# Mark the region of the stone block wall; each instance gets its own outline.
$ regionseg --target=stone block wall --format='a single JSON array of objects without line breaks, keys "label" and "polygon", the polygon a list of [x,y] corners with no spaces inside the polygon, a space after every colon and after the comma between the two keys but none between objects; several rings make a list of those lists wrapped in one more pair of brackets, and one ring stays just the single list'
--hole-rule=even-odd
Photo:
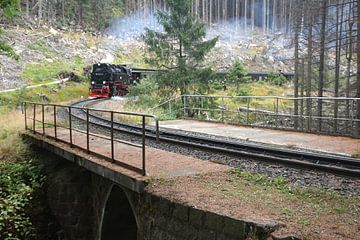
[{"label": "stone block wall", "polygon": [[147,193],[142,198],[138,206],[138,214],[141,218],[141,223],[144,240],[221,240],[225,239],[229,240],[242,239],[266,239],[271,238],[270,234],[278,228],[279,224],[271,221],[265,222],[255,222],[247,220],[241,220],[228,217],[182,205],[154,195]]},{"label": "stone block wall", "polygon": [[48,194],[48,201],[53,213],[64,230],[65,233],[63,238],[67,240],[81,240],[98,239],[100,234],[100,229],[99,228],[102,216],[102,212],[106,202],[107,194],[112,185],[112,183],[106,179],[96,175],[84,169],[73,164],[64,163],[52,173],[49,180]]}]

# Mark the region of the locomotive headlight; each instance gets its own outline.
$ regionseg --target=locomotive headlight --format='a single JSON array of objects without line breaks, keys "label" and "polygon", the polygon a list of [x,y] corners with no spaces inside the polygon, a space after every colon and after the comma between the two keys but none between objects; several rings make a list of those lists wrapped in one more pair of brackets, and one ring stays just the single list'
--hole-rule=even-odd
[{"label": "locomotive headlight", "polygon": [[106,84],[106,81],[103,81],[103,84]]},{"label": "locomotive headlight", "polygon": [[93,85],[96,83],[93,81],[90,83]]},{"label": "locomotive headlight", "polygon": [[121,75],[120,80],[122,80],[122,76]]}]

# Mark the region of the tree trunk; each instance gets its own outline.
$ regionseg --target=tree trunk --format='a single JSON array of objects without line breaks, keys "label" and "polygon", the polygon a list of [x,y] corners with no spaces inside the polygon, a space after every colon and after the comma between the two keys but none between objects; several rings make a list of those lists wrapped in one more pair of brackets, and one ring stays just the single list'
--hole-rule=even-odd
[{"label": "tree trunk", "polygon": [[[348,34],[347,53],[347,69],[346,88],[346,98],[350,98],[350,89],[351,71],[351,67],[353,52],[353,33],[352,35],[353,27],[354,23],[351,18],[352,17],[351,12],[350,10],[348,20],[349,21],[348,26]],[[346,104],[345,117],[350,120],[350,101],[348,100],[347,99]],[[346,128],[350,130],[349,131],[351,134],[351,129],[349,129],[349,121],[346,122]],[[353,9],[353,4],[351,4],[349,9]]]},{"label": "tree trunk", "polygon": [[321,132],[322,130],[322,118],[321,120],[322,114],[322,101],[321,97],[323,97],[324,80],[325,66],[325,43],[326,25],[327,5],[327,0],[323,0],[323,3],[321,11],[322,20],[321,21],[321,29],[320,36],[321,34],[320,47],[320,63],[319,70],[318,91],[318,97],[320,97],[320,99],[318,99],[318,103],[317,116],[319,117],[318,124],[318,131]]},{"label": "tree trunk", "polygon": [[25,14],[26,18],[29,18],[30,14],[30,5],[29,0],[26,0],[26,16]]},{"label": "tree trunk", "polygon": [[[343,1],[341,1],[340,5],[340,10],[339,12],[339,7],[337,7],[337,15],[336,20],[337,18],[336,29],[336,51],[335,72],[335,79],[334,94],[335,98],[339,97],[339,91],[340,71],[340,60],[342,40],[341,41],[342,35],[342,31],[343,13],[343,9],[344,9],[343,5]],[[338,102],[339,101],[335,100],[334,105],[334,132],[336,133],[338,130]]]},{"label": "tree trunk", "polygon": [[305,79],[305,62],[304,57],[301,62],[301,76],[300,93],[301,100],[300,107],[301,124],[301,128],[303,131],[304,127],[304,121],[303,117],[304,113],[304,97]]},{"label": "tree trunk", "polygon": [[38,3],[38,23],[39,27],[42,21],[43,15],[43,0],[39,0]]},{"label": "tree trunk", "polygon": [[[357,79],[357,90],[356,97],[359,98],[360,98],[360,4],[357,0],[357,75],[356,73]],[[358,120],[360,120],[360,100],[357,100],[356,117],[357,121]],[[359,137],[360,137],[360,121],[358,121],[356,124],[356,131],[355,135]]]},{"label": "tree trunk", "polygon": [[[295,37],[294,41],[295,47],[295,70],[294,89],[294,98],[297,98],[298,98],[299,88],[299,75],[300,77],[299,68],[299,40],[301,27],[302,13],[302,4],[303,3],[299,2],[296,5],[296,9],[293,11],[297,11],[295,27]],[[294,115],[295,113],[294,128],[298,130],[299,123],[298,119],[299,121],[298,114],[299,114],[298,109],[298,99],[294,100]]]},{"label": "tree trunk", "polygon": [[307,49],[308,47],[307,54],[307,80],[306,89],[307,105],[306,107],[308,120],[307,123],[307,128],[309,132],[311,129],[311,114],[312,102],[310,98],[311,96],[312,73],[312,68],[313,48],[313,42],[312,38],[313,30],[313,19],[311,15],[311,6],[308,6],[308,34],[308,38]]}]

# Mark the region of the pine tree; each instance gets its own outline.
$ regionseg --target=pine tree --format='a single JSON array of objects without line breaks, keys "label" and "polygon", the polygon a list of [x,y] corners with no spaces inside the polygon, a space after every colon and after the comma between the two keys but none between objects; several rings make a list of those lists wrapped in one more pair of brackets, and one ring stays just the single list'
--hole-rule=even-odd
[{"label": "pine tree", "polygon": [[236,60],[232,67],[230,69],[227,75],[227,82],[231,83],[236,85],[237,93],[239,90],[240,84],[246,82],[248,79],[246,70],[239,60]]},{"label": "pine tree", "polygon": [[185,94],[189,92],[189,85],[194,82],[199,75],[199,70],[206,54],[210,52],[219,38],[215,38],[207,41],[202,40],[206,37],[206,26],[193,16],[191,12],[192,4],[192,0],[166,0],[168,12],[160,11],[157,14],[157,19],[163,28],[163,32],[156,32],[147,28],[144,37],[150,56],[147,61],[152,65],[158,68],[167,70],[162,74],[163,84],[171,87],[175,90],[179,89],[181,94]]}]

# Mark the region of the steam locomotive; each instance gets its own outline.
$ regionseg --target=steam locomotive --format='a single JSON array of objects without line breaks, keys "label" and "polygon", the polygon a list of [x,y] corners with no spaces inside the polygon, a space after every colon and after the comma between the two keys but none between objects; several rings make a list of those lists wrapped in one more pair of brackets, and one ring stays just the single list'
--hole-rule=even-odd
[{"label": "steam locomotive", "polygon": [[[125,65],[118,65],[112,64],[101,63],[97,64],[94,64],[92,70],[90,77],[89,97],[96,98],[109,98],[115,96],[125,96],[128,92],[128,88],[130,85],[140,81],[140,79],[147,75],[154,74],[159,72],[158,70],[144,69],[133,69],[129,68]],[[253,80],[262,80],[267,78],[269,74],[267,73],[248,73],[248,76]],[[294,73],[279,73],[288,79],[294,78]],[[218,72],[217,74],[218,78],[225,78],[227,73],[225,72]]]},{"label": "steam locomotive", "polygon": [[128,86],[135,83],[140,81],[141,77],[156,72],[153,70],[135,69],[127,68],[126,65],[119,65],[103,63],[95,64],[94,63],[90,77],[89,97],[96,98],[108,98],[114,96],[123,96],[128,93]]}]

